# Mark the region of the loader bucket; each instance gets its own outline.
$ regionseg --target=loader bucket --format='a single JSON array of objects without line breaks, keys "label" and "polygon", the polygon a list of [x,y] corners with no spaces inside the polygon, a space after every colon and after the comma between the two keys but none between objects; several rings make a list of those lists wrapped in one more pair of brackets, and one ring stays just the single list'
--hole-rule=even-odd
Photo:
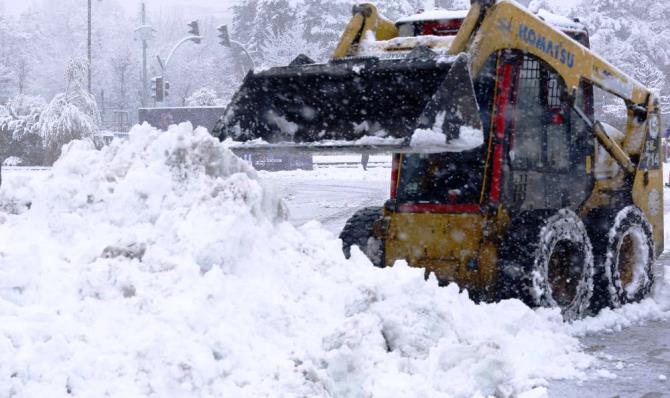
[{"label": "loader bucket", "polygon": [[[400,59],[354,58],[331,61],[325,64],[307,64],[273,68],[263,71],[249,73],[219,121],[214,132],[221,139],[232,138],[236,141],[247,141],[260,138],[269,143],[289,142],[300,143],[333,140],[354,141],[366,136],[379,136],[409,139],[417,127],[433,126],[437,110],[449,110],[449,114],[460,115],[464,112],[472,113],[472,109],[466,109],[460,104],[475,104],[475,118],[479,118],[465,55],[439,60],[431,50],[424,48]],[[459,123],[454,117],[447,117],[447,127]],[[464,89],[452,85],[462,80],[469,84],[460,84]],[[465,102],[459,97],[470,97]]]}]

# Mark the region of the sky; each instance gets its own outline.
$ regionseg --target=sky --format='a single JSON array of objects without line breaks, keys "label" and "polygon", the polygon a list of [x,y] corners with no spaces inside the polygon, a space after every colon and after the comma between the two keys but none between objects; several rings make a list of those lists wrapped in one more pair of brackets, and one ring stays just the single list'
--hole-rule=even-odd
[{"label": "sky", "polygon": [[[230,17],[229,7],[234,4],[235,0],[145,0],[149,12],[156,12],[163,8],[170,8],[174,6],[179,6],[188,13],[190,12],[193,16],[208,15],[222,17]],[[17,15],[31,7],[37,6],[46,1],[59,1],[57,0],[0,0],[0,11],[4,11],[8,14]],[[134,14],[139,8],[141,0],[114,0],[125,8],[130,15]],[[92,0],[94,8],[96,2],[106,0]],[[81,0],[84,6],[86,0]]]},{"label": "sky", "polygon": [[[153,13],[160,13],[162,9],[169,9],[176,6],[181,8],[187,17],[200,18],[205,16],[214,17],[228,24],[232,23],[232,13],[229,8],[239,0],[144,0],[146,4],[149,15]],[[0,14],[18,15],[31,7],[39,7],[40,4],[49,1],[59,1],[57,0],[0,0]],[[137,15],[140,5],[143,0],[112,0],[120,4],[125,8],[129,15]],[[552,3],[559,7],[562,13],[567,13],[571,7],[577,4],[581,0],[548,0]],[[94,8],[96,2],[105,0],[92,0]],[[529,2],[531,0],[517,0],[523,3]],[[81,0],[83,7],[86,0]],[[378,1],[378,3],[383,3],[383,1]],[[353,3],[357,0],[352,0]]]},{"label": "sky", "polygon": [[[222,16],[228,13],[230,5],[234,4],[235,0],[145,0],[149,9],[154,11],[162,7],[182,6],[185,11],[191,10],[195,14],[200,14],[204,12],[210,12]],[[0,4],[4,2],[4,11],[10,14],[19,14],[27,9],[44,1],[59,1],[57,0],[0,0]],[[126,8],[128,12],[135,12],[138,8],[141,0],[115,0]],[[553,0],[552,3],[563,6],[575,4],[580,0]],[[106,1],[104,0],[93,0],[93,4],[97,1]]]}]

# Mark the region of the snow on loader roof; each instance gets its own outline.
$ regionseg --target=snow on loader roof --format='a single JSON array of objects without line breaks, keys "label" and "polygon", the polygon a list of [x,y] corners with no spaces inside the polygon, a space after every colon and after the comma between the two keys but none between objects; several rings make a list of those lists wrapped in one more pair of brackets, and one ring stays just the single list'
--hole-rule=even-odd
[{"label": "snow on loader roof", "polygon": [[[399,18],[396,22],[396,24],[412,23],[417,22],[431,21],[465,19],[469,10],[449,10],[438,8],[418,13],[410,16]],[[535,14],[540,18],[550,24],[562,30],[568,30],[573,31],[586,32],[587,29],[585,25],[577,20],[560,15],[552,13],[545,9],[541,9]]]}]

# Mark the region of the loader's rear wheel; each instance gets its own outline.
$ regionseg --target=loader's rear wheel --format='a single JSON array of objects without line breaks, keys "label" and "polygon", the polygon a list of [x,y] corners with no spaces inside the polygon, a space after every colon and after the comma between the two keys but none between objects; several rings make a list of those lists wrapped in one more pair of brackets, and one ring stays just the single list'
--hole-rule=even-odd
[{"label": "loader's rear wheel", "polygon": [[588,307],[593,290],[593,260],[591,243],[584,224],[576,214],[569,210],[564,209],[550,216],[545,212],[537,212],[524,214],[512,223],[500,253],[500,275],[497,287],[499,298],[519,298],[531,307],[560,307],[565,319],[572,320],[584,316]]},{"label": "loader's rear wheel", "polygon": [[350,217],[340,234],[343,246],[343,251],[346,258],[350,258],[351,254],[351,246],[357,245],[376,267],[384,267],[384,245],[383,241],[373,236],[373,223],[383,216],[383,211],[382,207],[367,207],[359,210]]},{"label": "loader's rear wheel", "polygon": [[607,235],[607,241],[603,258],[603,267],[611,276],[611,305],[617,307],[628,303],[640,301],[650,293],[654,280],[653,272],[654,254],[654,245],[652,233],[652,229],[643,212],[635,206],[629,206],[618,212]]},{"label": "loader's rear wheel", "polygon": [[614,209],[596,209],[588,217],[587,224],[593,244],[596,269],[594,281],[594,293],[591,305],[592,311],[596,313],[606,307],[618,307],[624,304],[641,300],[650,293],[653,283],[653,275],[654,247],[651,227],[640,209],[630,206],[618,211]]}]

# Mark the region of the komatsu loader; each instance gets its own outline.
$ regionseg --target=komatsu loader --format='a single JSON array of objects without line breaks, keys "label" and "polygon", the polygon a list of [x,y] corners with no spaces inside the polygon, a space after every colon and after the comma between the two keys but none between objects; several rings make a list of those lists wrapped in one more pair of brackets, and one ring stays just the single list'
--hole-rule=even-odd
[{"label": "komatsu loader", "polygon": [[[640,300],[649,294],[654,280],[653,261],[663,250],[663,193],[659,101],[651,91],[591,51],[586,30],[579,22],[542,12],[535,14],[509,0],[473,0],[469,11],[428,11],[393,23],[382,17],[373,4],[357,5],[330,61],[318,64],[302,54],[287,66],[249,73],[215,128],[215,135],[244,147],[318,150],[335,149],[393,153],[390,198],[383,206],[361,209],[348,220],[341,234],[345,256],[351,256],[355,245],[378,267],[391,266],[399,259],[420,268],[443,284],[455,282],[477,300],[520,299],[532,306],[559,307],[568,320],[602,309]],[[598,90],[607,101],[619,99],[625,124],[621,131],[596,119],[594,91]]]}]

